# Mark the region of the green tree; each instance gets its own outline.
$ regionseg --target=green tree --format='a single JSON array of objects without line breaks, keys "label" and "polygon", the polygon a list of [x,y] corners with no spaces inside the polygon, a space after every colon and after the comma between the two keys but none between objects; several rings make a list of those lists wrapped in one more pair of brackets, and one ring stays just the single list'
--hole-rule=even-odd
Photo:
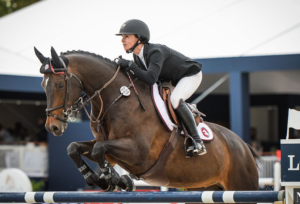
[{"label": "green tree", "polygon": [[4,16],[15,11],[25,7],[29,5],[37,2],[41,0],[0,0],[0,17]]}]

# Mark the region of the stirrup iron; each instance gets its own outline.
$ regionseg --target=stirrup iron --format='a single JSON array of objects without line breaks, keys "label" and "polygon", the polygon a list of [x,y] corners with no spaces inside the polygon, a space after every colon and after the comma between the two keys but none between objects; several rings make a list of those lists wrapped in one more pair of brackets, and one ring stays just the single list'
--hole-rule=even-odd
[{"label": "stirrup iron", "polygon": [[205,146],[202,140],[201,140],[200,144],[199,142],[194,142],[193,141],[194,145],[188,147],[187,152],[193,151],[193,155],[203,155],[207,153]]}]

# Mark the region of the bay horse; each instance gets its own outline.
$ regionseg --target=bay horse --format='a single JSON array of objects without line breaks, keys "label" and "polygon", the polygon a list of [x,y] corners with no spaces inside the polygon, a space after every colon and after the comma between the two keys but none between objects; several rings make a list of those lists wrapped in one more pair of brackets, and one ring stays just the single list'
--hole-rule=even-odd
[{"label": "bay horse", "polygon": [[[126,74],[119,70],[116,63],[99,55],[82,51],[69,51],[59,56],[51,47],[51,58],[45,58],[35,47],[35,52],[42,65],[39,71],[44,75],[42,85],[47,97],[47,119],[45,124],[46,130],[57,136],[61,136],[67,127],[67,120],[78,106],[79,98],[84,105],[81,95],[82,91],[88,96],[91,104],[90,123],[91,130],[95,138],[91,141],[73,142],[68,146],[68,154],[84,177],[88,185],[97,185],[102,189],[108,191],[114,191],[117,186],[132,192],[135,187],[129,175],[118,176],[112,167],[117,164],[138,178],[154,166],[160,157],[162,151],[169,140],[170,134],[157,114],[151,98],[151,87],[138,80],[133,82],[144,104],[145,111],[141,108],[140,103],[134,93],[128,96],[120,96],[120,88],[124,86],[131,88],[131,83]],[[228,191],[239,190],[258,190],[258,173],[256,161],[259,157],[250,146],[245,143],[242,139],[230,130],[217,124],[206,122],[214,134],[214,139],[206,144],[207,154],[200,156],[194,156],[187,159],[183,148],[184,136],[179,138],[163,167],[160,171],[153,174],[154,178],[145,176],[144,181],[148,183],[189,190],[224,190]],[[101,170],[100,176],[87,165],[82,156],[98,164]],[[160,175],[165,181],[159,181]]]}]

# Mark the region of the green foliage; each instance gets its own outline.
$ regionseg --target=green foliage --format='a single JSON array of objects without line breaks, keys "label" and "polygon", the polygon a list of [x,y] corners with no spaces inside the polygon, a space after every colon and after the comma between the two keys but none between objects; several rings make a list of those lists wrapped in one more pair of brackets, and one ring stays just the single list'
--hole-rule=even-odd
[{"label": "green foliage", "polygon": [[33,191],[41,191],[45,185],[45,181],[43,180],[35,181],[37,180],[31,180]]},{"label": "green foliage", "polygon": [[0,0],[0,17],[4,16],[15,11],[20,9],[29,5],[37,2],[41,0]]}]

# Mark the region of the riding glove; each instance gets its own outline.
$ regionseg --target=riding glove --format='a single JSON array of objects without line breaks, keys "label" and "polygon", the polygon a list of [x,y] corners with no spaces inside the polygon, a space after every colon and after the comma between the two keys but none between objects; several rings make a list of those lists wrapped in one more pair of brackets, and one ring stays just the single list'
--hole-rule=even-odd
[{"label": "riding glove", "polygon": [[146,70],[142,70],[135,62],[128,60],[122,58],[122,56],[119,56],[119,61],[116,63],[121,66],[122,69],[127,69],[125,70],[138,78],[145,83],[149,85],[153,85],[157,80],[158,79],[158,75],[153,71],[150,69]]},{"label": "riding glove", "polygon": [[124,69],[128,67],[129,67],[129,63],[132,61],[128,60],[125,60],[127,59],[120,58],[120,60],[116,63],[122,68],[120,69]]}]

